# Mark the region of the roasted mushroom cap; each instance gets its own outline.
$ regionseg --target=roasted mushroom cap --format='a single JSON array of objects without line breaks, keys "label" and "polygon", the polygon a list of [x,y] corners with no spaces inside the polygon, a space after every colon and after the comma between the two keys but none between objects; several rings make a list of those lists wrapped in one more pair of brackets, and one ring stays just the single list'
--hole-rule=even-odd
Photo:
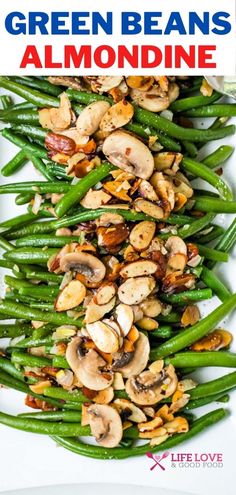
[{"label": "roasted mushroom cap", "polygon": [[154,159],[151,152],[148,147],[137,138],[122,130],[118,130],[110,134],[105,140],[103,146],[103,152],[107,157],[111,163],[126,171],[131,173],[140,178],[147,179],[152,175],[154,168]]},{"label": "roasted mushroom cap", "polygon": [[89,422],[91,429],[92,435],[95,436],[97,442],[102,446],[108,448],[112,448],[118,446],[122,438],[123,432],[122,424],[120,416],[118,412],[113,407],[106,405],[94,404],[89,407],[87,411],[89,416]]},{"label": "roasted mushroom cap", "polygon": [[114,369],[122,373],[124,378],[129,378],[140,373],[146,368],[148,362],[150,350],[149,340],[144,334],[140,332],[139,337],[135,344],[135,349],[134,353],[129,353],[125,352],[121,357],[118,362],[114,362],[113,369]]},{"label": "roasted mushroom cap", "polygon": [[84,276],[87,282],[91,282],[96,283],[100,282],[105,277],[106,269],[103,263],[96,257],[90,254],[83,252],[75,252],[67,254],[61,258],[60,263],[60,268],[63,272],[67,272],[73,270],[78,272]]},{"label": "roasted mushroom cap", "polygon": [[164,399],[170,397],[175,391],[177,387],[178,381],[174,368],[171,364],[164,368],[158,373],[154,373],[149,370],[144,371],[140,374],[129,378],[126,383],[126,391],[131,400],[135,403],[141,405],[153,405]]},{"label": "roasted mushroom cap", "polygon": [[108,388],[111,384],[113,380],[113,374],[107,371],[103,371],[100,369],[107,364],[103,359],[95,350],[91,349],[84,355],[81,350],[82,341],[80,337],[75,337],[67,346],[66,354],[66,358],[70,367],[82,384],[86,387],[92,390],[102,390]]}]

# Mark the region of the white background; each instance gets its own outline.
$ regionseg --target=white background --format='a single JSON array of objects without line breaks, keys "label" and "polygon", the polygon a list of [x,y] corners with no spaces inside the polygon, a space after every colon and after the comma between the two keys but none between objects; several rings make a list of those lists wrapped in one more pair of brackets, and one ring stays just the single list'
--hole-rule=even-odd
[{"label": "white background", "polygon": [[[196,11],[199,15],[205,11],[215,12],[223,10],[231,13],[231,22],[234,27],[235,13],[235,0],[192,0],[176,2],[176,0],[168,0],[168,2],[156,2],[149,0],[142,2],[135,0],[123,0],[115,1],[101,0],[97,1],[91,0],[84,2],[69,0],[65,2],[58,0],[49,1],[45,0],[5,0],[1,5],[0,35],[1,43],[0,59],[2,75],[28,74],[51,74],[53,69],[34,69],[31,65],[26,69],[19,68],[27,44],[37,46],[40,57],[43,62],[45,45],[53,45],[54,61],[63,61],[64,45],[71,44],[76,46],[93,44],[93,49],[102,44],[110,44],[114,47],[122,43],[129,49],[133,44],[146,45],[156,45],[162,48],[166,44],[180,44],[185,48],[192,44],[199,45],[217,45],[217,51],[213,58],[217,61],[217,69],[213,69],[215,75],[235,75],[235,54],[236,50],[234,32],[227,35],[218,36],[213,34],[204,37],[200,32],[194,36],[181,36],[175,33],[169,36],[145,35],[139,34],[135,36],[121,36],[120,20],[122,11],[138,11],[141,15],[145,11],[163,11],[163,25],[161,20],[161,27],[165,25],[171,11],[179,10],[186,25],[189,11]],[[26,14],[29,10],[34,11],[74,11],[98,11],[102,14],[112,9],[114,24],[113,36],[105,36],[103,32],[96,36],[66,36],[62,35],[52,36],[26,36],[22,35],[14,36],[7,33],[4,24],[6,15],[12,11],[20,11]],[[164,70],[164,63],[154,71],[158,74],[164,73],[167,75],[176,73],[181,74],[186,74],[186,67],[176,70],[170,69]],[[104,70],[93,66],[92,69],[76,69],[73,73],[86,74],[104,74]],[[71,75],[73,68],[71,69],[55,69],[54,73]],[[120,70],[115,65],[109,70],[109,74],[119,74]],[[123,72],[137,74],[137,70],[127,66]],[[153,69],[140,69],[138,73],[153,74]],[[202,74],[202,69],[190,70],[192,74]],[[211,75],[212,69],[205,69],[205,74]],[[87,27],[92,26],[89,18]],[[70,27],[69,20],[65,26]]]},{"label": "white background", "polygon": [[[156,469],[150,471],[151,461],[145,457],[136,458],[119,461],[100,461],[78,456],[57,446],[50,438],[14,430],[0,425],[1,450],[0,461],[0,491],[16,489],[28,487],[69,483],[110,483],[169,488],[192,494],[205,495],[235,495],[236,398],[236,393],[232,393],[230,402],[224,406],[231,412],[226,419],[190,441],[172,450],[172,452],[188,453],[223,453],[224,468],[218,469],[210,468],[190,469],[171,469],[169,459],[165,461],[166,472]],[[13,414],[26,410],[24,403],[24,394],[8,390],[0,389],[0,410]],[[221,263],[217,273],[232,291],[236,292],[235,262],[236,252],[236,246],[227,264]],[[8,196],[2,195],[0,199],[0,221],[10,218],[23,212],[25,207],[16,207],[13,195]],[[23,170],[11,178],[1,179],[5,183],[20,181],[39,180],[39,176],[33,169],[32,165],[28,164]],[[235,154],[224,166],[224,178],[232,188],[236,197]],[[197,373],[196,379],[203,382],[233,371],[220,368],[209,368]],[[1,159],[1,165],[5,164],[14,154],[18,150],[15,146],[0,137]],[[235,145],[235,136],[223,140],[208,144],[203,150],[200,156],[204,156],[224,143]],[[236,312],[222,323],[223,327],[231,331],[235,337],[236,327]],[[202,315],[206,314],[220,303],[215,297],[211,303],[207,302],[202,303],[201,308]],[[232,215],[218,215],[218,222],[225,227],[233,220]],[[216,403],[194,411],[199,415],[205,414],[208,410],[223,406]],[[236,336],[232,349],[236,352]],[[124,495],[131,492],[121,490]],[[14,101],[21,101],[14,97]],[[87,494],[82,488],[81,492]]]}]

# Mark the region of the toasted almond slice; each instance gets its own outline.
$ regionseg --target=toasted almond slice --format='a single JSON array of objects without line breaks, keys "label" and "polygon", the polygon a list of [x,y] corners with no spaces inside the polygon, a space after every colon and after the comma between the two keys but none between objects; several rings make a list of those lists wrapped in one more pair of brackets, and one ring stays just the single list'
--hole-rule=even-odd
[{"label": "toasted almond slice", "polygon": [[130,278],[120,285],[118,292],[118,296],[121,302],[125,304],[131,305],[135,305],[140,303],[146,299],[150,293],[155,289],[156,283],[153,277],[150,276],[148,277]]},{"label": "toasted almond slice", "polygon": [[98,404],[108,404],[113,400],[114,396],[114,394],[113,387],[107,387],[109,388],[99,391],[97,395],[92,399],[93,401],[94,402]]},{"label": "toasted almond slice", "polygon": [[122,187],[124,183],[120,181],[111,181],[109,182],[105,182],[103,186],[105,190],[113,196],[123,201],[131,201],[131,199],[127,193],[126,194],[127,187],[126,190]]},{"label": "toasted almond slice", "polygon": [[124,390],[125,388],[125,386],[122,374],[119,372],[115,372],[114,374],[113,389],[116,390]]},{"label": "toasted almond slice", "polygon": [[158,328],[159,325],[157,321],[149,317],[146,317],[146,316],[142,318],[137,322],[138,327],[144,330],[148,331],[152,331]]},{"label": "toasted almond slice", "polygon": [[166,435],[167,431],[165,428],[165,427],[160,426],[162,427],[158,427],[150,431],[146,431],[142,432],[139,433],[139,438],[146,439],[151,439],[159,436]]},{"label": "toasted almond slice", "polygon": [[158,197],[153,187],[149,182],[145,180],[141,180],[139,187],[139,192],[141,196],[145,199],[152,201],[157,201],[158,199]]},{"label": "toasted almond slice", "polygon": [[90,405],[89,403],[85,404],[87,403],[82,403],[82,407],[81,422],[81,426],[85,426],[89,425],[89,422],[90,418],[88,413],[88,409]]},{"label": "toasted almond slice", "polygon": [[156,204],[146,200],[139,198],[137,198],[134,202],[134,207],[136,211],[141,211],[145,213],[147,215],[159,220],[164,218],[164,211],[161,207]]},{"label": "toasted almond slice", "polygon": [[89,209],[97,209],[101,207],[99,206],[106,204],[110,201],[111,197],[111,196],[102,190],[94,190],[90,189],[83,198],[80,202],[80,203],[84,208]]},{"label": "toasted almond slice", "polygon": [[199,321],[201,317],[199,308],[195,305],[188,305],[182,315],[181,320],[181,324],[185,327],[192,325],[193,325]]},{"label": "toasted almond slice", "polygon": [[161,313],[162,309],[162,305],[160,301],[156,298],[154,297],[150,297],[141,303],[140,307],[146,317],[154,318],[158,316]]},{"label": "toasted almond slice", "polygon": [[75,307],[82,303],[86,295],[86,290],[85,286],[79,281],[77,280],[73,280],[67,285],[66,285],[60,293],[55,303],[55,307],[56,311],[66,311]]},{"label": "toasted almond slice", "polygon": [[148,260],[140,260],[132,262],[127,265],[126,265],[121,269],[120,274],[122,278],[127,278],[145,276],[152,275],[156,272],[157,266],[155,262]]},{"label": "toasted almond slice", "polygon": [[197,351],[203,351],[207,350],[211,351],[215,351],[225,347],[228,347],[232,341],[232,337],[233,338],[231,333],[225,330],[221,329],[217,329],[212,332],[198,341],[194,343],[191,347],[192,350]]},{"label": "toasted almond slice", "polygon": [[87,324],[86,328],[90,336],[94,342],[98,349],[99,349],[103,352],[108,353],[113,353],[118,351],[119,347],[119,339],[117,334],[115,330],[111,327],[101,321],[96,322],[91,324]]},{"label": "toasted almond slice", "polygon": [[132,89],[130,94],[132,99],[140,107],[153,112],[160,112],[168,108],[170,101],[168,95],[159,88],[155,86],[148,91],[140,91],[140,89]]},{"label": "toasted almond slice", "polygon": [[105,101],[97,101],[88,105],[84,109],[80,114],[77,120],[76,125],[78,132],[82,135],[90,135],[94,134],[98,130],[100,122],[110,107],[109,103]]},{"label": "toasted almond slice", "polygon": [[160,417],[156,417],[152,420],[147,422],[141,422],[138,424],[138,428],[140,432],[151,431],[154,429],[163,425],[163,421]]},{"label": "toasted almond slice", "polygon": [[152,76],[130,76],[126,78],[127,85],[131,88],[134,89],[138,89],[141,91],[148,91],[152,86],[154,82],[154,77]]},{"label": "toasted almond slice", "polygon": [[104,283],[97,291],[94,297],[94,302],[99,305],[103,305],[109,303],[111,299],[115,296],[117,288],[113,282],[107,282],[109,283]]},{"label": "toasted almond slice", "polygon": [[142,251],[148,248],[155,234],[156,227],[155,222],[147,221],[143,221],[136,224],[136,225],[132,230],[130,234],[130,242],[133,247],[138,251]]},{"label": "toasted almond slice", "polygon": [[107,132],[111,132],[118,128],[119,128],[127,124],[132,118],[134,113],[134,109],[131,103],[130,103],[125,100],[122,100],[117,103],[108,109],[108,110],[103,117],[100,123],[100,130]]},{"label": "toasted almond slice", "polygon": [[51,382],[48,380],[43,380],[45,381],[40,381],[34,385],[29,385],[30,390],[34,393],[39,394],[43,394],[44,389],[51,386]]},{"label": "toasted almond slice", "polygon": [[121,399],[119,398],[115,400],[113,404],[120,414],[123,412],[128,419],[128,420],[132,421],[136,423],[144,422],[147,419],[143,411],[130,401],[126,399]]},{"label": "toasted almond slice", "polygon": [[[167,440],[169,436],[168,433],[164,433],[166,434],[163,434],[159,436],[152,438],[150,442],[150,446],[155,446],[159,445]],[[164,432],[164,429],[163,430]]]},{"label": "toasted almond slice", "polygon": [[110,312],[114,308],[116,301],[116,297],[113,297],[107,304],[103,305],[99,305],[94,302],[92,299],[86,308],[85,321],[87,324],[96,322],[96,321],[102,319],[105,314]]},{"label": "toasted almond slice", "polygon": [[124,337],[128,334],[132,327],[134,320],[134,316],[132,308],[126,304],[119,304],[116,308],[115,312],[117,321],[122,331],[122,333]]},{"label": "toasted almond slice", "polygon": [[185,433],[189,431],[189,427],[188,422],[186,419],[186,418],[180,416],[175,418],[173,419],[175,420],[165,423],[164,426],[167,432],[167,433],[171,434],[178,433]]},{"label": "toasted almond slice", "polygon": [[164,365],[164,360],[160,359],[156,361],[154,361],[154,362],[150,364],[149,368],[151,372],[155,374],[156,373],[158,373],[163,369]]}]

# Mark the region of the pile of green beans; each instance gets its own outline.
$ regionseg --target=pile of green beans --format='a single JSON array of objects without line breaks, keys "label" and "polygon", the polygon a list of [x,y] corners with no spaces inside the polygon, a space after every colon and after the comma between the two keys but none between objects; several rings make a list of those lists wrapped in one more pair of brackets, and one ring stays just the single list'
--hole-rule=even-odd
[{"label": "pile of green beans", "polygon": [[[213,270],[218,262],[227,262],[236,241],[236,218],[227,229],[214,224],[217,213],[236,213],[236,204],[230,186],[214,170],[225,165],[234,151],[233,146],[220,143],[211,154],[205,156],[204,150],[198,151],[206,143],[234,135],[235,125],[225,125],[230,117],[236,116],[236,105],[219,102],[221,95],[214,91],[208,98],[200,93],[202,77],[180,82],[180,97],[169,106],[174,117],[172,121],[159,114],[134,106],[134,117],[123,129],[140,138],[147,145],[154,139],[158,150],[183,154],[179,171],[191,181],[198,178],[204,182],[204,189],[196,189],[192,181],[193,195],[182,208],[161,221],[131,207],[114,209],[114,204],[94,209],[85,209],[79,202],[91,188],[100,188],[103,181],[110,181],[116,167],[102,158],[101,164],[77,181],[68,175],[63,162],[57,163],[45,147],[45,140],[50,131],[41,127],[38,109],[59,107],[61,92],[67,91],[75,117],[88,105],[97,101],[105,101],[114,104],[110,95],[77,90],[52,84],[44,77],[0,77],[0,87],[17,95],[24,100],[17,105],[6,93],[0,97],[0,121],[8,125],[1,130],[2,137],[18,147],[18,152],[0,169],[3,177],[12,177],[28,163],[39,173],[39,180],[22,182],[12,179],[0,186],[0,195],[13,194],[17,205],[28,204],[28,211],[0,223],[0,248],[3,252],[0,267],[8,271],[4,279],[6,294],[0,301],[0,339],[8,339],[4,354],[0,356],[0,384],[23,393],[53,410],[24,413],[14,417],[0,411],[0,423],[13,428],[50,436],[58,444],[75,453],[98,459],[123,459],[144,454],[148,451],[157,452],[167,450],[190,439],[226,416],[225,409],[216,409],[194,421],[189,411],[218,401],[224,403],[230,399],[228,394],[236,388],[236,354],[228,348],[220,351],[194,352],[190,346],[209,334],[236,306],[236,294],[232,294]],[[54,305],[61,289],[63,274],[49,271],[47,265],[60,249],[72,242],[85,243],[84,233],[78,233],[77,227],[87,222],[95,222],[103,213],[115,213],[120,215],[129,228],[140,221],[151,221],[157,224],[157,236],[164,241],[174,234],[195,246],[201,258],[198,266],[187,266],[188,273],[195,275],[195,288],[181,287],[181,291],[165,292],[160,282],[158,298],[166,311],[153,318],[155,329],[145,332],[137,321],[137,328],[148,336],[150,347],[149,364],[163,358],[166,367],[171,364],[176,368],[179,379],[183,379],[199,368],[226,367],[233,372],[203,383],[188,391],[190,400],[179,413],[189,420],[189,433],[174,435],[159,446],[151,447],[149,443],[136,445],[139,436],[138,427],[132,426],[124,431],[119,447],[109,449],[88,444],[77,438],[91,436],[90,426],[81,426],[83,404],[89,402],[85,389],[75,388],[71,391],[59,386],[55,379],[57,372],[70,369],[64,350],[71,337],[58,337],[56,330],[59,326],[68,326],[76,332],[84,325],[84,308],[78,305],[73,312],[57,312]],[[183,328],[183,314],[187,306],[209,300],[216,295],[221,304],[207,316],[196,323]],[[187,118],[217,118],[206,130],[192,126],[184,127],[179,124]],[[36,371],[46,372],[47,382],[39,393],[33,392],[35,384],[41,380]],[[130,399],[125,390],[114,390],[114,398]],[[43,200],[35,214],[33,201],[37,193]],[[64,228],[72,230],[71,236],[57,231]],[[170,398],[162,400],[160,405],[172,403]],[[51,195],[58,196],[54,202]],[[61,355],[56,349],[62,349]]]}]

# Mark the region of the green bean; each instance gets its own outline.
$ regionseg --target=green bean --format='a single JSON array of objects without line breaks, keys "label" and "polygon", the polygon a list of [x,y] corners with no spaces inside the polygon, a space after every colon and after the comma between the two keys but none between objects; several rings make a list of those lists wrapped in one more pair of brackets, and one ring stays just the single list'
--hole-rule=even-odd
[{"label": "green bean", "polygon": [[0,101],[2,106],[4,110],[6,110],[12,107],[13,104],[12,99],[10,95],[1,95],[0,97]]},{"label": "green bean", "polygon": [[70,183],[73,179],[73,177],[67,175],[65,167],[55,163],[47,163],[46,166],[47,170],[54,175],[54,176],[58,178],[62,178],[67,181],[70,181]]},{"label": "green bean", "polygon": [[201,118],[220,117],[232,117],[236,116],[236,104],[235,104],[229,103],[231,104],[216,104],[199,108],[192,108],[192,109],[185,112],[185,115],[189,117],[195,118],[203,117]]},{"label": "green bean", "polygon": [[14,246],[7,240],[4,237],[0,236],[0,248],[4,249],[4,250],[9,252],[10,250],[14,250]]},{"label": "green bean", "polygon": [[132,132],[145,139],[149,139],[151,135],[152,136],[157,136],[157,143],[159,143],[167,150],[173,151],[176,152],[180,152],[181,150],[181,145],[177,142],[166,135],[161,133],[158,133],[157,131],[146,126],[142,126],[141,124],[134,122],[127,124],[125,127],[127,130]]},{"label": "green bean", "polygon": [[171,304],[187,304],[188,302],[199,301],[209,299],[212,297],[212,293],[211,289],[197,289],[195,290],[191,290],[185,291],[175,294],[162,294],[160,295],[160,299],[165,302]]},{"label": "green bean", "polygon": [[31,354],[18,351],[14,351],[12,354],[12,362],[13,362],[22,366],[39,367],[44,367],[51,366],[52,360],[47,358],[31,355]]},{"label": "green bean", "polygon": [[0,338],[14,338],[22,335],[26,335],[27,336],[32,334],[32,328],[30,324],[4,324],[0,325]]},{"label": "green bean", "polygon": [[15,201],[16,205],[23,205],[29,203],[34,197],[34,195],[33,194],[21,193],[16,196]]},{"label": "green bean", "polygon": [[[180,96],[195,92],[199,92],[203,80],[202,77],[195,77],[197,78],[193,78],[193,82],[192,83],[192,78],[186,81],[181,81],[182,84],[184,84],[184,86],[180,86]],[[191,86],[187,85],[191,82]]]},{"label": "green bean", "polygon": [[184,112],[188,110],[194,109],[199,107],[203,107],[212,103],[213,103],[218,100],[222,97],[222,93],[212,92],[214,93],[210,96],[202,96],[204,95],[190,97],[176,100],[176,101],[171,104],[170,109],[171,111],[176,112]]},{"label": "green bean", "polygon": [[215,217],[215,214],[211,213],[209,213],[199,219],[195,220],[190,224],[189,225],[188,220],[185,225],[178,230],[178,236],[184,239],[188,237],[192,236],[210,224]]},{"label": "green bean", "polygon": [[71,402],[78,403],[84,402],[88,399],[84,396],[80,390],[72,391],[72,392],[62,389],[64,388],[51,386],[52,387],[46,387],[43,391],[43,395],[47,397],[64,400],[67,402]]},{"label": "green bean", "polygon": [[230,117],[223,116],[221,117],[217,117],[213,123],[209,126],[209,129],[218,129],[225,125],[225,123],[227,123]]},{"label": "green bean", "polygon": [[81,413],[76,411],[43,411],[41,412],[36,412],[22,413],[17,416],[24,418],[51,421],[55,422],[58,421],[70,422],[74,423],[76,422],[80,423],[81,421]]},{"label": "green bean", "polygon": [[59,292],[59,287],[47,286],[32,287],[33,283],[30,287],[23,287],[19,289],[19,293],[23,295],[27,295],[33,298],[41,298],[46,300],[46,298],[53,301],[56,296],[57,296]]},{"label": "green bean", "polygon": [[204,196],[200,197],[198,197],[194,198],[194,210],[196,210],[211,213],[209,212],[220,213],[236,213],[236,201],[226,201],[222,199],[215,198]]},{"label": "green bean", "polygon": [[18,134],[24,134],[33,139],[36,138],[42,139],[43,143],[49,131],[40,127],[35,127],[31,125],[24,124],[20,124],[18,125],[14,125],[12,126],[12,130]]},{"label": "green bean", "polygon": [[112,98],[111,97],[107,97],[103,95],[98,95],[98,94],[75,90],[71,88],[69,88],[66,92],[69,98],[72,100],[78,101],[80,103],[87,106],[88,105],[93,102],[103,100],[103,101],[107,101],[111,104],[113,104],[114,103]]},{"label": "green bean", "polygon": [[63,198],[59,201],[55,207],[55,213],[59,218],[63,216],[70,208],[78,203],[84,196],[88,190],[110,174],[109,173],[114,169],[114,166],[109,163],[104,163],[92,171],[91,171],[72,188],[70,188]]},{"label": "green bean", "polygon": [[4,166],[1,170],[2,175],[7,177],[13,174],[21,168],[27,162],[27,158],[24,151],[22,150],[21,150],[5,165]]},{"label": "green bean", "polygon": [[206,428],[225,418],[226,414],[225,409],[218,409],[205,415],[194,421],[190,429],[187,433],[174,435],[161,444],[151,448],[149,443],[138,447],[126,448],[118,448],[106,449],[102,447],[89,445],[83,443],[79,440],[74,438],[51,437],[56,441],[56,443],[75,453],[98,459],[123,459],[134,456],[142,455],[151,450],[152,453],[169,450],[185,441],[189,440],[201,432]]},{"label": "green bean", "polygon": [[172,311],[172,312],[166,315],[162,315],[160,314],[157,318],[158,322],[167,323],[167,324],[172,323],[179,323],[181,318],[180,314],[178,312],[174,311]]},{"label": "green bean", "polygon": [[12,77],[11,76],[11,80],[17,83],[37,89],[46,93],[53,96],[58,96],[63,92],[63,88],[60,86],[51,84],[50,82],[44,79],[40,79],[35,77],[34,78],[26,76],[22,77],[16,76]]},{"label": "green bean", "polygon": [[209,168],[213,169],[221,165],[227,161],[229,157],[233,154],[234,150],[233,146],[226,145],[222,145],[212,153],[204,158],[202,161],[203,164]]},{"label": "green bean", "polygon": [[[189,392],[191,399],[198,399],[202,398],[219,393],[223,393],[235,387],[236,385],[236,371],[231,373],[223,376],[214,380],[198,385],[195,389],[191,389]],[[216,354],[221,354],[221,352],[220,352]]]},{"label": "green bean", "polygon": [[184,406],[184,410],[191,410],[196,408],[201,407],[208,404],[216,401],[217,402],[228,402],[229,398],[229,395],[222,395],[222,393],[218,393],[218,394],[211,395],[207,397],[201,398],[202,399],[191,400]]},{"label": "green bean", "polygon": [[48,154],[46,150],[42,147],[32,143],[27,139],[18,135],[13,133],[11,129],[5,128],[1,131],[2,136],[7,139],[14,144],[24,150],[26,154],[29,153],[33,153],[35,157],[36,156],[42,158],[48,158]]},{"label": "green bean", "polygon": [[44,93],[34,89],[28,87],[13,81],[4,77],[0,77],[0,86],[13,92],[25,99],[27,101],[38,107],[59,107],[59,99],[56,97],[50,96]]},{"label": "green bean", "polygon": [[14,249],[4,254],[4,256],[7,260],[11,260],[17,263],[25,264],[38,263],[47,263],[51,256],[55,255],[55,254],[59,251],[55,249],[49,248],[44,251],[42,249],[32,248],[17,248],[19,249]]},{"label": "green bean", "polygon": [[[165,339],[170,338],[171,335],[172,337],[172,327],[168,325],[164,326],[160,326],[156,329],[148,333],[149,338],[167,338]],[[138,327],[138,323],[137,321],[137,325]]]},{"label": "green bean", "polygon": [[211,313],[199,322],[189,328],[185,329],[180,333],[162,344],[157,348],[152,350],[149,357],[153,360],[168,356],[189,346],[195,342],[203,337],[219,324],[226,315],[233,311],[236,305],[236,293],[230,297]]},{"label": "green bean", "polygon": [[199,252],[199,254],[205,258],[210,260],[223,262],[227,262],[229,258],[228,253],[218,250],[205,246],[199,245],[201,244],[196,244],[198,248]]},{"label": "green bean", "polygon": [[228,187],[222,179],[205,165],[203,163],[195,161],[189,158],[184,158],[182,161],[181,166],[184,170],[189,172],[198,177],[203,179],[217,189],[219,193],[224,199],[228,200],[232,200],[232,193]]},{"label": "green bean", "polygon": [[31,288],[34,286],[30,282],[12,277],[10,276],[5,276],[5,278],[4,280],[7,286],[8,285],[10,287],[18,290],[23,287],[27,287]]},{"label": "green bean", "polygon": [[65,369],[69,369],[70,367],[65,357],[64,356],[56,355],[54,357],[53,355],[52,363],[53,367]]},{"label": "green bean", "polygon": [[40,434],[51,435],[57,434],[70,437],[74,435],[76,436],[79,435],[85,436],[90,434],[90,427],[83,427],[77,423],[55,423],[38,420],[29,419],[15,416],[11,416],[4,413],[0,412],[0,423],[13,428],[19,429],[23,431],[31,432]]},{"label": "green bean", "polygon": [[213,271],[204,266],[202,271],[201,278],[201,279],[207,287],[211,288],[212,290],[222,302],[226,301],[230,296],[231,295],[230,291],[226,288],[222,281],[213,273]]},{"label": "green bean", "polygon": [[54,282],[58,284],[59,284],[62,282],[63,276],[52,273],[46,272],[28,271],[30,272],[26,273],[26,277],[27,279],[43,281]]},{"label": "green bean", "polygon": [[206,352],[185,352],[179,353],[165,359],[165,364],[171,364],[177,368],[181,367],[181,368],[193,366],[197,368],[200,367],[218,366],[221,367],[236,367],[236,354],[229,352],[224,351],[218,352],[213,351],[209,352],[205,351]]},{"label": "green bean", "polygon": [[31,308],[25,305],[18,303],[13,303],[9,301],[0,300],[0,314],[7,315],[10,319],[10,317],[19,319],[20,318],[24,318],[28,320],[36,320],[45,322],[46,321],[50,323],[54,323],[57,325],[63,325],[63,324],[76,326],[80,328],[82,325],[82,319],[74,319],[69,317],[64,313],[54,313],[46,312]]},{"label": "green bean", "polygon": [[16,240],[16,246],[19,247],[46,247],[44,246],[51,247],[63,247],[63,246],[72,242],[76,242],[80,243],[81,241],[81,237],[77,235],[78,236],[55,236],[55,237],[44,235],[46,236],[34,235],[36,236],[31,236],[19,239]]},{"label": "green bean", "polygon": [[12,270],[14,266],[14,263],[6,260],[0,259],[0,267],[7,269],[8,269]]},{"label": "green bean", "polygon": [[4,232],[5,230],[17,228],[30,223],[37,219],[37,217],[35,214],[31,213],[25,213],[12,218],[6,221],[1,222],[0,225],[0,232]]},{"label": "green bean", "polygon": [[1,357],[0,358],[0,369],[7,373],[14,378],[22,382],[35,383],[35,380],[27,379],[22,372],[23,371],[18,370],[8,359]]},{"label": "green bean", "polygon": [[39,125],[39,114],[37,109],[34,109],[30,108],[28,109],[16,110],[4,111],[0,111],[0,120],[6,122],[10,123],[19,124]]},{"label": "green bean", "polygon": [[33,164],[36,170],[42,174],[48,181],[55,182],[55,178],[53,174],[49,171],[44,163],[41,159],[41,158],[33,156],[33,154],[28,155],[29,158]]},{"label": "green bean", "polygon": [[195,144],[190,142],[191,141],[183,141],[182,143],[186,152],[186,154],[192,158],[195,158],[198,154],[198,150]]},{"label": "green bean", "polygon": [[215,225],[213,225],[211,230],[210,232],[205,234],[204,230],[197,233],[196,238],[197,240],[201,239],[201,244],[206,244],[216,239],[217,239],[223,235],[225,231],[222,227]]},{"label": "green bean", "polygon": [[[215,248],[225,252],[229,253],[233,247],[236,241],[236,219],[233,220],[233,221],[219,241],[216,245]],[[215,265],[215,262],[211,261],[207,264],[208,269],[212,269]]]},{"label": "green bean", "polygon": [[[34,193],[38,192],[39,193],[66,193],[71,189],[71,185],[66,183],[56,182],[41,182],[31,182],[17,183],[1,185],[0,188],[0,194],[12,194],[26,192],[31,191]],[[72,190],[74,186],[73,185]]]},{"label": "green bean", "polygon": [[[53,346],[53,345],[55,342],[56,341],[52,339],[52,336],[47,337],[36,339],[32,337],[26,338],[24,340],[20,340],[20,341],[16,343],[15,342],[13,347],[19,349],[26,349],[32,347],[36,347]],[[66,339],[62,339],[60,340],[64,340]]]}]

